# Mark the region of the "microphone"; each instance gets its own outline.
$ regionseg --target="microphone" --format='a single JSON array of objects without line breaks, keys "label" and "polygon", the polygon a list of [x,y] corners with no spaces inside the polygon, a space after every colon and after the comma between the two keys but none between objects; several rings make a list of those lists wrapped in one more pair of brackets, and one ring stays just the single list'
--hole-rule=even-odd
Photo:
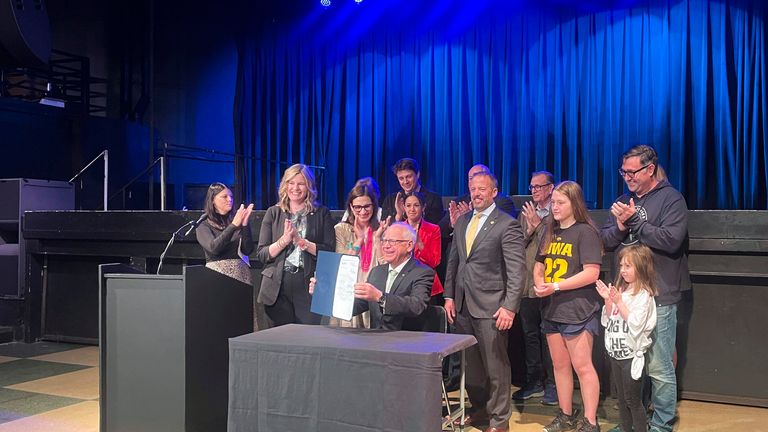
[{"label": "microphone", "polygon": [[194,229],[207,218],[207,214],[203,213],[197,220],[193,222],[189,229],[188,229],[184,235],[185,237],[189,235],[193,229]]},{"label": "microphone", "polygon": [[156,274],[159,275],[162,267],[163,261],[169,249],[174,242],[177,236],[185,227],[189,226],[189,228],[184,235],[184,237],[188,236],[191,232],[194,229],[208,217],[204,212],[196,221],[190,221],[178,228],[171,236],[164,250],[160,256],[157,270]]}]

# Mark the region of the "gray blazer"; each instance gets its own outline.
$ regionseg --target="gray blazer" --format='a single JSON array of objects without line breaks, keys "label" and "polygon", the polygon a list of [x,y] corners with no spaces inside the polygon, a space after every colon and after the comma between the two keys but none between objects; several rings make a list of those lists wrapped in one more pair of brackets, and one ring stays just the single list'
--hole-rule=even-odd
[{"label": "gray blazer", "polygon": [[[434,279],[434,270],[411,257],[393,283],[390,292],[386,297],[384,312],[377,302],[370,302],[358,299],[355,301],[354,314],[359,314],[368,309],[371,313],[371,328],[391,330],[401,330],[405,318],[411,318],[419,316],[427,308]],[[370,271],[367,282],[373,285],[384,293],[389,269],[389,264],[383,264],[375,267]]]},{"label": "gray blazer", "polygon": [[473,211],[463,215],[455,223],[454,237],[448,259],[444,297],[454,299],[456,310],[461,311],[465,304],[471,316],[475,318],[491,318],[500,306],[514,312],[518,312],[525,279],[525,247],[523,231],[519,222],[508,214],[499,210],[498,205],[491,213],[476,236],[470,255],[467,257],[465,239],[467,227],[473,215]]},{"label": "gray blazer", "polygon": [[[270,257],[269,246],[282,236],[284,229],[284,223],[289,214],[277,206],[271,206],[266,212],[261,225],[256,257],[264,265],[258,299],[260,303],[267,305],[273,305],[277,298],[281,285],[285,260],[292,247],[286,247],[274,258]],[[334,222],[330,213],[326,207],[322,206],[307,215],[307,228],[305,238],[317,244],[317,250],[335,251],[335,239]],[[306,279],[314,275],[317,260],[316,256],[304,251],[303,256],[303,272]]]}]

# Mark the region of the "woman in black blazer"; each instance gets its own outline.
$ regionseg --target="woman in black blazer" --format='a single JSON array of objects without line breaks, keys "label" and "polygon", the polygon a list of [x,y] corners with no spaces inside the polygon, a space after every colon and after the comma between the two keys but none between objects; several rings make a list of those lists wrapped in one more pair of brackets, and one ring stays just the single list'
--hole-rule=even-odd
[{"label": "woman in black blazer", "polygon": [[311,298],[308,291],[309,278],[314,275],[318,250],[335,251],[335,235],[332,218],[328,209],[317,202],[317,192],[314,175],[306,165],[296,163],[284,171],[278,191],[279,199],[277,204],[267,209],[261,226],[257,251],[257,257],[264,266],[258,301],[265,305],[265,311],[275,326],[292,323],[307,324],[320,324],[321,316],[310,312]]}]

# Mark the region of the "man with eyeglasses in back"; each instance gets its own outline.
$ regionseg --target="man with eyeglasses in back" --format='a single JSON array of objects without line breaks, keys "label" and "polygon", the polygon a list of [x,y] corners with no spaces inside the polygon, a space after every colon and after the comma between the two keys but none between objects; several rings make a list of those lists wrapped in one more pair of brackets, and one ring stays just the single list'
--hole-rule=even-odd
[{"label": "man with eyeglasses in back", "polygon": [[626,246],[636,243],[644,244],[652,250],[654,267],[657,277],[657,325],[651,337],[654,342],[647,354],[646,362],[651,383],[651,400],[654,411],[649,423],[651,432],[672,431],[676,411],[677,387],[674,361],[677,319],[677,304],[681,301],[683,293],[691,287],[687,258],[688,252],[688,234],[687,230],[688,210],[684,197],[667,181],[663,170],[658,164],[658,156],[653,147],[646,145],[637,145],[624,152],[619,172],[627,186],[629,193],[621,196],[611,205],[609,217],[601,231],[601,237],[607,251],[617,251]]},{"label": "man with eyeglasses in back", "polygon": [[522,388],[512,394],[513,400],[524,400],[541,396],[541,403],[545,405],[558,405],[558,400],[554,379],[552,362],[546,340],[541,331],[541,298],[537,296],[533,287],[533,271],[540,242],[546,230],[546,221],[551,209],[551,199],[554,186],[554,175],[547,171],[532,172],[529,187],[533,200],[525,203],[522,208],[520,220],[524,234],[526,253],[526,280],[519,312],[522,328],[525,347],[526,381]]},{"label": "man with eyeglasses in back", "polygon": [[[417,241],[417,234],[407,223],[397,222],[389,226],[384,232],[380,241],[382,257],[386,262],[371,269],[366,282],[359,282],[354,285],[355,297],[354,314],[357,315],[369,309],[371,316],[371,328],[389,330],[402,330],[404,319],[417,317],[426,310],[430,298],[434,276],[434,270],[411,257]],[[317,279],[311,277],[309,289],[311,295]]]}]

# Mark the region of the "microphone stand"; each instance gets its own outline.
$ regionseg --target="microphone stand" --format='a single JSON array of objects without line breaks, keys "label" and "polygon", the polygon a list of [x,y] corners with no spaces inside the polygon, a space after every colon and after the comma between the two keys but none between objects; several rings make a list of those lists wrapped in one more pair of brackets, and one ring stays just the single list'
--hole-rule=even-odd
[{"label": "microphone stand", "polygon": [[159,275],[162,267],[163,261],[168,251],[174,242],[176,238],[185,228],[190,227],[190,230],[181,237],[186,237],[192,230],[197,223],[197,220],[192,220],[183,225],[179,228],[173,233],[160,257],[156,275]]}]

